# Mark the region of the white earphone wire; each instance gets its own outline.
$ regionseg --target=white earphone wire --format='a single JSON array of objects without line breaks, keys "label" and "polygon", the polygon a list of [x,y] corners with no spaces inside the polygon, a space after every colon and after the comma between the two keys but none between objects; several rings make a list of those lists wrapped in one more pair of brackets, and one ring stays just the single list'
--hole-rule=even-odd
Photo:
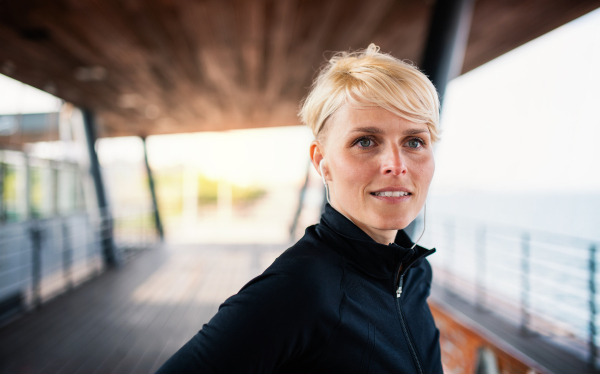
[{"label": "white earphone wire", "polygon": [[414,249],[418,242],[420,241],[424,234],[426,227],[426,202],[424,206],[423,224],[423,230],[421,234],[417,240],[413,245],[411,248],[412,249]]},{"label": "white earphone wire", "polygon": [[321,174],[322,180],[326,190],[326,196],[327,202],[331,205],[329,190],[328,185],[326,182],[322,166],[324,160],[322,159],[319,164],[319,170]]}]

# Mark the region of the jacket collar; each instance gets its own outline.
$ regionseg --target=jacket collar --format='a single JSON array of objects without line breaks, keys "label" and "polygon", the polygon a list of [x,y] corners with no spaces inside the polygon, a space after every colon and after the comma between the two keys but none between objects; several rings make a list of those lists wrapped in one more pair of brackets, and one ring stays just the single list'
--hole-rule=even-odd
[{"label": "jacket collar", "polygon": [[377,278],[387,278],[392,274],[396,275],[400,263],[404,263],[403,272],[412,266],[419,263],[425,257],[434,253],[435,249],[428,250],[418,245],[412,248],[413,244],[404,230],[399,230],[394,242],[388,245],[378,243],[351,221],[328,204],[327,204],[321,218],[319,226],[323,226],[336,234],[337,240],[343,246],[338,250],[353,266],[370,275]]}]

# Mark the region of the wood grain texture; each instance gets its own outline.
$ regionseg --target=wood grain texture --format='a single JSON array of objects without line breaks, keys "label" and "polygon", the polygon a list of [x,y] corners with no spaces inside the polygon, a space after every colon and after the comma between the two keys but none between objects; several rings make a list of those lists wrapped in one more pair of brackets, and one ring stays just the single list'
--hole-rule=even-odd
[{"label": "wood grain texture", "polygon": [[[0,2],[0,72],[38,88],[43,89],[77,105],[95,110],[99,117],[100,137],[144,135],[291,125],[299,124],[296,113],[320,66],[336,51],[364,48],[371,42],[378,44],[383,51],[418,64],[424,48],[433,1],[419,0],[226,0],[25,0]],[[600,0],[477,0],[463,71],[469,71],[523,44],[600,6]]]}]

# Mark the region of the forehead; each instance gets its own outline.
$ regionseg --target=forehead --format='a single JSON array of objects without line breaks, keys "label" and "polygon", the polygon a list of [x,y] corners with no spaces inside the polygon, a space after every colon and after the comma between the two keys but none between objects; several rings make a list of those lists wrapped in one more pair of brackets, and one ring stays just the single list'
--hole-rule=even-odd
[{"label": "forehead", "polygon": [[332,137],[337,137],[362,132],[377,134],[382,134],[399,132],[404,133],[408,131],[413,133],[420,132],[429,132],[429,128],[426,124],[413,122],[405,118],[399,116],[379,106],[357,106],[344,104],[330,117],[326,124],[327,138]]}]

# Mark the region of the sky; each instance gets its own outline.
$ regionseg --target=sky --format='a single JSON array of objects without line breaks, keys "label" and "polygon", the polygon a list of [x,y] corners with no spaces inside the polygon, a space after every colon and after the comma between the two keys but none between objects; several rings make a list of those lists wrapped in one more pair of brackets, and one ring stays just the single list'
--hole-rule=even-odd
[{"label": "sky", "polygon": [[62,103],[60,99],[43,91],[22,83],[6,76],[0,74],[0,115],[5,114],[19,114],[32,113],[55,112],[59,110]]},{"label": "sky", "polygon": [[[597,113],[600,96],[600,27],[600,10],[596,10],[455,79],[448,85],[442,115],[442,139],[436,147],[436,173],[431,190],[434,195],[471,190],[479,191],[522,192],[599,191],[600,175],[596,162],[600,159],[600,118]],[[199,170],[210,177],[226,179],[239,184],[265,184],[288,183],[301,180],[305,174],[308,161],[308,146],[313,137],[309,130],[301,126],[293,127],[154,136],[148,138],[149,159],[152,167],[161,168],[182,165]],[[0,114],[54,111],[60,107],[60,99],[0,75]],[[141,162],[143,155],[141,143],[138,138],[102,139],[98,146],[102,165],[120,161]]]}]

